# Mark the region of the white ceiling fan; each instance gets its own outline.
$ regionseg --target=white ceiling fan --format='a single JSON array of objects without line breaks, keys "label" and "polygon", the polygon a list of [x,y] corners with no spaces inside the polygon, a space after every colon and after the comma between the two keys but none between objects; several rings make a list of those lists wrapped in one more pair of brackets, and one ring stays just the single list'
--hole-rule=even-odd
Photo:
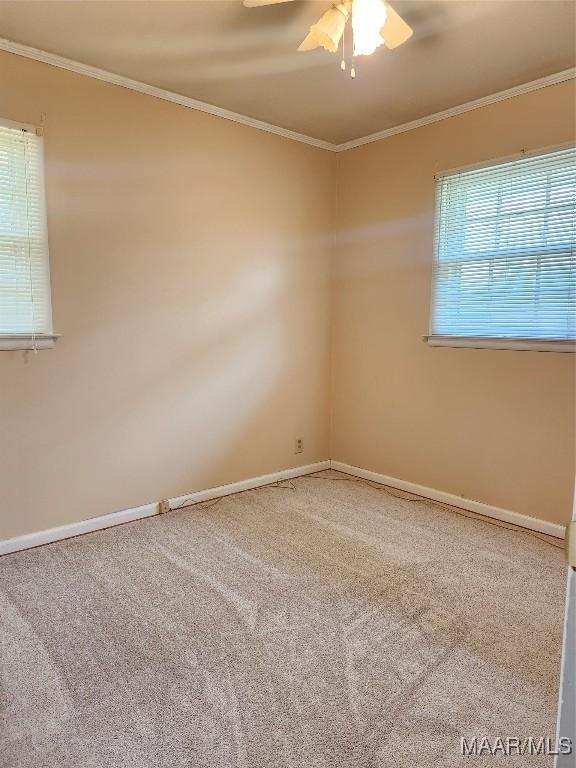
[{"label": "white ceiling fan", "polygon": [[[414,32],[411,28],[392,7],[386,0],[343,0],[330,8],[310,29],[308,34],[299,47],[298,51],[306,51],[321,47],[331,52],[336,52],[343,37],[347,23],[351,20],[353,43],[352,56],[371,55],[379,46],[384,45],[390,49],[394,49],[408,40]],[[242,0],[245,7],[256,7],[293,1],[291,0]],[[345,51],[343,51],[341,68],[345,70]],[[354,66],[351,67],[351,77],[355,76]]]}]

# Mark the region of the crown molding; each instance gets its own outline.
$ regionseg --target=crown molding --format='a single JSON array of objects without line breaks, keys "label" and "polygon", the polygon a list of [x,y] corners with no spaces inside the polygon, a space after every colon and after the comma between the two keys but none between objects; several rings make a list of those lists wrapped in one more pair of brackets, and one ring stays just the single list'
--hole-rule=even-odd
[{"label": "crown molding", "polygon": [[247,126],[328,151],[339,153],[449,118],[511,98],[576,78],[576,68],[572,68],[502,91],[436,113],[340,144],[336,144],[296,132],[238,113],[194,99],[48,52],[0,37],[0,50],[44,63],[82,75],[125,88]]},{"label": "crown molding", "polygon": [[253,128],[316,147],[324,150],[335,151],[335,145],[329,142],[302,134],[238,113],[166,90],[73,60],[0,37],[0,50],[21,56],[128,89],[228,120]]},{"label": "crown molding", "polygon": [[342,152],[424,126],[524,94],[567,81],[576,77],[576,68],[571,68],[566,70],[502,91],[432,114],[416,120],[405,123],[334,146],[334,152]]}]

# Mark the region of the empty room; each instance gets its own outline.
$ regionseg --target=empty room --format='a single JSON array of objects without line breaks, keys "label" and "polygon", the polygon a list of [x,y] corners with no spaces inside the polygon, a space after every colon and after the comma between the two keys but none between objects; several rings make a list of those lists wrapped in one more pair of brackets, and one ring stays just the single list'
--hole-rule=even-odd
[{"label": "empty room", "polygon": [[555,768],[576,767],[576,88],[576,4],[566,0],[0,0],[0,768],[458,768],[466,765]]}]

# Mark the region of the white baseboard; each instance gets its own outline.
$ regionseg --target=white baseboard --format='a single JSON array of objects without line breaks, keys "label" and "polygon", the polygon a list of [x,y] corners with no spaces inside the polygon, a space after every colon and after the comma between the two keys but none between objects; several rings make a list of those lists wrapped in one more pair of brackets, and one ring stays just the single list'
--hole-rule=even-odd
[{"label": "white baseboard", "polygon": [[501,508],[496,507],[477,501],[461,497],[456,495],[353,466],[332,459],[330,468],[361,478],[392,487],[482,515],[555,537],[563,539],[565,534],[564,526]]},{"label": "white baseboard", "polygon": [[[564,538],[564,526],[517,513],[413,483],[335,461],[324,461],[284,470],[168,499],[171,510],[271,484],[280,481],[325,470],[331,468],[361,478],[389,486],[486,516],[559,538]],[[100,516],[58,527],[0,541],[0,556],[77,536],[155,515],[159,513],[159,502],[153,503]]]},{"label": "white baseboard", "polygon": [[[0,556],[88,533],[159,514],[159,502],[154,502],[138,507],[124,510],[37,532],[0,541]],[[324,470],[330,468],[330,461],[327,460],[281,471],[169,499],[171,510],[184,506],[271,484],[275,482]]]},{"label": "white baseboard", "polygon": [[0,541],[0,556],[19,551],[28,549],[99,530],[158,514],[158,503],[152,503],[116,512],[45,530]]},{"label": "white baseboard", "polygon": [[285,470],[229,484],[200,491],[169,499],[171,510],[244,491],[268,485],[280,481],[325,470],[330,468],[330,461],[326,460],[312,464]]}]

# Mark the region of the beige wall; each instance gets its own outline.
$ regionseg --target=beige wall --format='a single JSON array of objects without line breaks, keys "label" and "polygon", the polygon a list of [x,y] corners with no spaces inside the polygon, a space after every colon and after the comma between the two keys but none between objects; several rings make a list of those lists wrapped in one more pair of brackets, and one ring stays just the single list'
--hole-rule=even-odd
[{"label": "beige wall", "polygon": [[[366,146],[338,156],[16,56],[0,52],[0,117],[36,124],[44,113],[50,246],[55,330],[63,335],[54,350],[30,354],[0,352],[0,539],[5,538],[328,457],[559,523],[568,517],[574,464],[574,361],[571,355],[524,352],[429,348],[420,340],[428,325],[435,171],[570,140],[573,135],[573,94],[570,85],[555,86]],[[332,299],[329,303],[336,180],[339,210]],[[333,334],[332,411],[329,415],[329,334]],[[304,436],[305,453],[293,454],[293,440]]]},{"label": "beige wall", "polygon": [[[0,52],[0,117],[36,124],[46,112],[45,142],[50,246],[55,330],[63,335],[54,350],[30,354],[0,352],[0,539],[59,525],[186,492],[328,458],[329,287],[334,161],[333,154],[9,54]],[[304,437],[305,453],[294,456],[294,438]]]},{"label": "beige wall", "polygon": [[433,245],[434,173],[438,171],[574,140],[574,83],[554,86],[408,132],[338,155],[339,228],[334,273],[332,458],[361,467],[555,522],[565,522],[570,515],[574,473],[574,356],[570,354],[465,349],[429,348],[420,338],[428,330]]}]

